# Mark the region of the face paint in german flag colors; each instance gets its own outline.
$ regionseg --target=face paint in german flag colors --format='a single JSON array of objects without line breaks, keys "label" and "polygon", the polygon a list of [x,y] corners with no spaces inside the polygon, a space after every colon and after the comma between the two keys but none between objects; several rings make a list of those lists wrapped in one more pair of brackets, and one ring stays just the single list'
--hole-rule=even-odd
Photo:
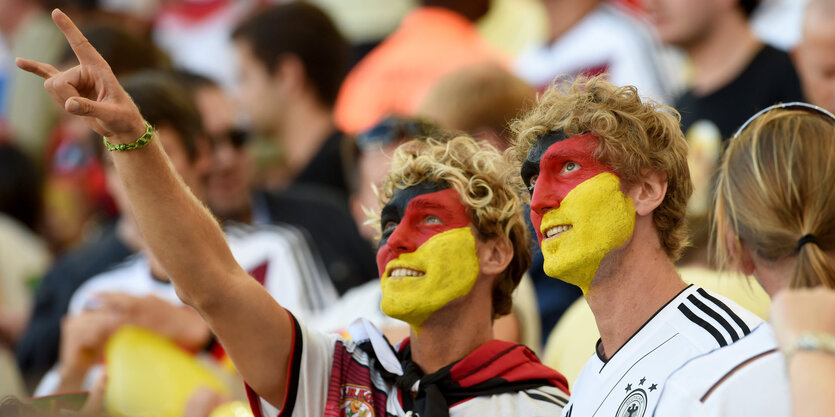
[{"label": "face paint in german flag colors", "polygon": [[453,300],[469,293],[479,274],[479,261],[477,257],[475,238],[470,227],[470,219],[456,191],[430,182],[425,182],[403,190],[397,190],[382,210],[381,219],[383,234],[377,257],[383,295],[381,305],[383,312],[390,316],[408,322],[416,332],[429,316]]},{"label": "face paint in german flag colors", "polygon": [[546,274],[578,286],[586,293],[603,258],[612,250],[624,244],[634,232],[635,212],[633,201],[620,191],[620,180],[611,168],[597,160],[593,154],[599,141],[592,133],[569,137],[562,131],[552,131],[540,138],[531,149],[522,167],[522,177],[532,193],[531,202],[531,218],[545,259],[544,268]]}]

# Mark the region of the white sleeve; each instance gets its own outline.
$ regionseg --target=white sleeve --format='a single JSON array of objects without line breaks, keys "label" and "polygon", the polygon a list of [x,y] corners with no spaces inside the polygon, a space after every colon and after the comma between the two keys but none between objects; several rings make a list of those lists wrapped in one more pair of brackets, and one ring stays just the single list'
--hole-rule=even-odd
[{"label": "white sleeve", "polygon": [[277,406],[268,402],[251,389],[247,384],[246,388],[250,405],[255,416],[271,417],[308,416],[323,416],[327,397],[335,344],[340,336],[333,334],[325,334],[309,329],[301,322],[291,315],[294,324],[293,341],[293,347],[290,357],[291,365],[287,377],[286,392],[284,404]]}]

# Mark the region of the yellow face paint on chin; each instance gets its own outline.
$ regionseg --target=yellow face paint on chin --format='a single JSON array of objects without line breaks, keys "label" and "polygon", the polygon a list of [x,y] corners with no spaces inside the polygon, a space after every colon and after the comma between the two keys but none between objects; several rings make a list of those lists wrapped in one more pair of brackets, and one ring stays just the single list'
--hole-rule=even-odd
[{"label": "yellow face paint on chin", "polygon": [[[462,227],[445,231],[431,237],[413,252],[402,254],[387,264],[384,276],[381,278],[382,294],[381,308],[384,313],[391,317],[405,321],[417,332],[422,323],[433,313],[446,305],[451,301],[469,293],[473,286],[479,273],[479,264],[474,237],[470,227]],[[399,274],[406,270],[425,273],[421,276],[390,276]]]},{"label": "yellow face paint on chin", "polygon": [[559,208],[546,213],[542,220],[541,229],[545,237],[545,231],[555,226],[568,225],[569,229],[549,239],[543,237],[541,244],[544,260],[544,270],[547,275],[580,287],[584,294],[588,292],[592,280],[603,258],[612,250],[624,244],[634,232],[635,212],[633,200],[621,192],[619,178],[612,173],[604,172],[580,184],[570,191],[561,202]]}]

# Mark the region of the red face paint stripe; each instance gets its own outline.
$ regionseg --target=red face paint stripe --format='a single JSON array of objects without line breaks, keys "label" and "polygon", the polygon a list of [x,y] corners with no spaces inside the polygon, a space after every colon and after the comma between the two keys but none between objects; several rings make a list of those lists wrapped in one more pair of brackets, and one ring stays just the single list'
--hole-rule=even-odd
[{"label": "red face paint stripe", "polygon": [[414,251],[430,238],[439,233],[449,230],[466,226],[470,223],[470,219],[466,212],[466,208],[461,202],[457,192],[453,189],[447,189],[440,191],[418,195],[409,200],[403,216],[394,230],[380,247],[377,254],[378,273],[382,276],[388,263],[403,253],[409,253]]},{"label": "red face paint stripe", "polygon": [[540,229],[542,218],[548,211],[558,208],[566,195],[578,185],[590,179],[603,172],[614,172],[612,168],[598,161],[593,155],[600,141],[593,134],[584,134],[556,142],[549,146],[539,161],[539,170],[533,190],[531,201],[531,219],[537,235],[538,241],[542,241],[543,237]]}]

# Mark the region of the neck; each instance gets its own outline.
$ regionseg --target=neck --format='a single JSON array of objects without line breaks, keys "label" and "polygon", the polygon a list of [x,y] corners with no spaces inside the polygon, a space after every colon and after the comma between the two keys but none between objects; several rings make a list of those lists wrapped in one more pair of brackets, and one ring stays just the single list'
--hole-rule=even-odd
[{"label": "neck", "polygon": [[666,254],[662,249],[654,228],[643,228],[642,232],[636,227],[635,234],[626,246],[611,254],[605,259],[585,297],[595,317],[601,338],[604,357],[608,358],[624,345],[633,334],[662,307],[686,287]]},{"label": "neck", "polygon": [[471,353],[480,346],[494,339],[489,310],[485,313],[479,304],[465,297],[454,301],[459,308],[447,309],[437,312],[428,318],[417,330],[413,327],[411,331],[410,342],[412,359],[421,369],[426,374],[433,373],[454,362],[462,359]]},{"label": "neck", "polygon": [[549,27],[549,41],[554,42],[584,18],[588,14],[592,12],[598,5],[599,1],[595,0],[587,1],[571,0],[569,1],[559,0],[544,1]]},{"label": "neck", "polygon": [[285,153],[285,161],[287,170],[292,178],[298,175],[310,161],[330,134],[335,128],[331,111],[312,98],[299,99],[296,104],[287,109],[281,127],[277,129],[277,135],[281,141]]},{"label": "neck", "polygon": [[706,31],[705,37],[690,45],[684,46],[693,63],[694,71],[693,89],[697,94],[704,95],[712,93],[730,82],[740,74],[750,62],[753,57],[762,48],[762,43],[756,39],[744,17],[739,13],[729,13],[718,21],[711,30]]}]

